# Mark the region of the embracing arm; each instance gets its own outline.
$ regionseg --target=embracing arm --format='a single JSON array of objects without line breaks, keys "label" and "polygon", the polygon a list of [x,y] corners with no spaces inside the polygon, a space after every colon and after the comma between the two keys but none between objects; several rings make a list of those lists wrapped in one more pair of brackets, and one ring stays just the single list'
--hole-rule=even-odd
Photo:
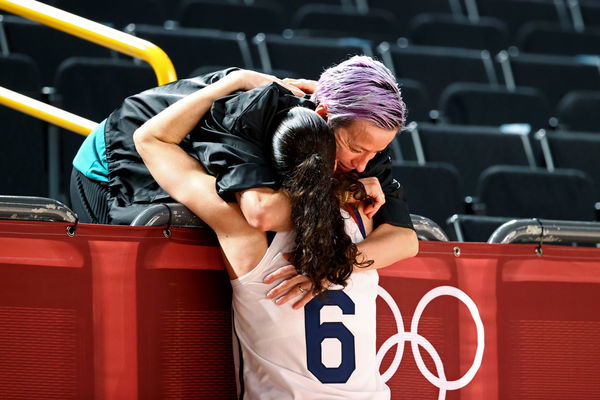
[{"label": "embracing arm", "polygon": [[417,236],[414,230],[389,224],[382,224],[372,231],[365,240],[356,244],[364,259],[375,261],[372,265],[366,268],[354,267],[356,272],[385,267],[401,260],[415,256],[418,252],[419,245]]},{"label": "embracing arm", "polygon": [[209,225],[216,233],[227,263],[229,275],[233,278],[244,273],[256,265],[266,248],[266,242],[264,234],[249,226],[243,217],[237,204],[226,203],[216,192],[214,177],[208,175],[200,163],[185,152],[179,145],[182,140],[198,123],[211,106],[214,100],[236,90],[244,89],[247,81],[243,71],[231,73],[224,78],[178,101],[149,120],[136,130],[134,137],[136,148],[152,175],[160,186],[176,200],[182,203]]}]

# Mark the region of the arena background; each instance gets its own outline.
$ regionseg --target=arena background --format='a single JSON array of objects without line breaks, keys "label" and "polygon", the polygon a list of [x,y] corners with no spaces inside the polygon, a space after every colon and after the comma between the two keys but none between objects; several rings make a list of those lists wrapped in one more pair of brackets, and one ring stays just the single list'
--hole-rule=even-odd
[{"label": "arena background", "polygon": [[[203,0],[51,1],[46,18],[25,9],[41,9],[35,1],[0,0],[0,114],[2,141],[0,164],[0,355],[0,399],[129,399],[133,398],[226,399],[234,397],[228,338],[229,291],[213,236],[201,228],[171,228],[173,220],[161,220],[167,227],[115,227],[79,225],[68,207],[68,181],[73,157],[89,128],[109,114],[126,96],[175,78],[173,70],[156,70],[157,57],[107,48],[48,27],[61,9],[155,44],[170,58],[180,79],[227,66],[250,68],[285,77],[317,78],[323,69],[354,54],[370,54],[385,63],[398,78],[408,109],[408,125],[392,144],[394,176],[403,184],[423,241],[419,256],[382,270],[382,284],[402,313],[406,341],[402,361],[389,382],[395,399],[595,399],[600,398],[597,376],[600,371],[600,315],[596,309],[600,294],[599,205],[600,163],[600,2],[592,0],[350,0],[310,2],[297,0],[215,1]],[[437,287],[455,287],[468,298],[457,302],[451,289],[423,312],[418,335],[411,325],[417,304]],[[53,108],[48,116],[19,105],[15,92],[85,118],[65,123]],[[401,330],[383,301],[378,312],[380,344]],[[478,362],[477,317],[464,301],[472,301],[485,329],[485,351]],[[408,344],[427,339],[435,350],[420,342],[429,376]],[[200,225],[189,215],[182,225]],[[382,363],[387,367],[397,346]],[[436,365],[436,351],[444,367]]]}]

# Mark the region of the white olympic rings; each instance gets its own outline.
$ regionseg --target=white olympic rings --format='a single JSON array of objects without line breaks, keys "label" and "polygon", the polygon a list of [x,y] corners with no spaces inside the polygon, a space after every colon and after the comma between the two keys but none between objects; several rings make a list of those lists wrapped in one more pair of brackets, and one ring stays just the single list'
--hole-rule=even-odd
[{"label": "white olympic rings", "polygon": [[[443,400],[447,390],[457,390],[471,382],[481,365],[484,351],[484,327],[478,310],[474,302],[462,291],[452,286],[440,286],[429,291],[419,302],[416,307],[411,324],[410,332],[405,332],[401,313],[392,296],[382,287],[378,287],[378,294],[389,306],[396,322],[397,332],[383,343],[377,353],[377,360],[380,367],[383,359],[392,346],[397,345],[396,353],[389,367],[382,375],[384,382],[388,381],[396,372],[400,364],[404,351],[404,342],[410,342],[417,366],[425,378],[432,384],[440,389],[438,399]],[[431,343],[418,333],[418,324],[425,307],[436,298],[444,295],[455,297],[466,305],[476,325],[477,339],[477,346],[473,363],[467,372],[459,379],[450,381],[446,378],[443,364],[439,355]],[[423,347],[431,357],[435,365],[438,377],[431,373],[425,364],[419,350],[419,346]]]}]

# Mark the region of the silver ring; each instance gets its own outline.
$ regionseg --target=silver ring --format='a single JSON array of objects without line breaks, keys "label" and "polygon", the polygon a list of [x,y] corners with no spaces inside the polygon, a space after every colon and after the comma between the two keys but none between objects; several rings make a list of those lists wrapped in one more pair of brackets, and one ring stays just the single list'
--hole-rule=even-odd
[{"label": "silver ring", "polygon": [[306,291],[306,289],[305,289],[300,286],[300,284],[297,284],[297,287],[301,294],[304,294]]}]

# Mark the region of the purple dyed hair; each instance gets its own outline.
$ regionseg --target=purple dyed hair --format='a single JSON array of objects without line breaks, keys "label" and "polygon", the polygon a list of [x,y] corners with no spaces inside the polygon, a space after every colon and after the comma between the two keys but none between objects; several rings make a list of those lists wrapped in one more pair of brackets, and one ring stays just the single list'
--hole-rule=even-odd
[{"label": "purple dyed hair", "polygon": [[391,71],[380,62],[366,56],[354,56],[343,62],[324,71],[320,77],[317,87],[311,99],[317,104],[322,104],[326,106],[328,111],[328,123],[332,129],[342,126],[346,126],[356,119],[365,119],[384,129],[401,129],[405,122],[405,105],[402,99],[400,89]]}]

